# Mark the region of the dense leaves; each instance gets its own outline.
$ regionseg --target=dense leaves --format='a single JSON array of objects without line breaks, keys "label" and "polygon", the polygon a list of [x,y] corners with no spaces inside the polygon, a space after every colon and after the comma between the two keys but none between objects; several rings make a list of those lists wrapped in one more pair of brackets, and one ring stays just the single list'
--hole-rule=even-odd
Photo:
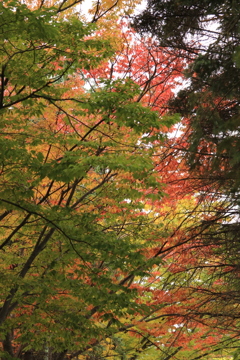
[{"label": "dense leaves", "polygon": [[137,302],[138,294],[136,288],[130,286],[135,276],[148,276],[148,270],[155,264],[159,263],[159,259],[146,259],[142,250],[152,242],[146,235],[149,228],[155,227],[153,219],[144,212],[143,193],[147,189],[144,199],[152,198],[152,188],[156,192],[155,196],[162,197],[161,182],[157,178],[152,158],[153,148],[149,144],[150,138],[143,134],[151,134],[151,141],[161,138],[158,113],[140,104],[137,99],[142,96],[142,89],[130,79],[110,79],[100,80],[98,88],[89,89],[85,73],[94,70],[114,54],[109,41],[100,39],[94,25],[85,25],[74,15],[58,16],[59,7],[31,9],[16,1],[1,3],[2,19],[1,127],[2,131],[1,144],[1,266],[2,270],[0,323],[2,340],[2,354],[3,358],[37,356],[49,350],[59,359],[68,354],[75,356],[93,347],[125,326],[121,318],[137,313],[142,314],[149,311],[145,304]]},{"label": "dense leaves", "polygon": [[[239,264],[237,239],[239,232],[239,98],[239,7],[236,1],[204,1],[200,4],[193,1],[149,1],[147,9],[135,19],[135,27],[143,32],[152,33],[161,45],[184,50],[187,58],[191,57],[192,61],[185,73],[189,83],[170,103],[171,111],[180,113],[184,119],[181,137],[171,146],[175,148],[175,153],[184,154],[189,168],[189,175],[185,175],[197,190],[199,200],[204,206],[204,215],[198,238],[199,246],[208,246],[208,257],[201,255],[204,259],[202,266],[212,268],[212,277],[208,277],[209,287],[203,291],[207,297],[216,306],[197,310],[203,315],[209,316],[210,322],[217,318],[221,327],[229,328],[237,326],[233,319],[239,319],[238,306],[238,291],[236,287],[238,277],[237,264]],[[194,52],[196,58],[192,58]]]},{"label": "dense leaves", "polygon": [[[224,161],[229,146],[217,147],[221,134],[236,131],[237,113],[237,91],[234,87],[227,97],[215,81],[219,76],[228,81],[222,68],[226,58],[218,52],[209,70],[207,57],[202,53],[189,67],[190,88],[169,103],[188,62],[183,58],[188,48],[177,50],[172,39],[173,46],[161,48],[154,37],[140,38],[119,16],[131,13],[133,1],[99,1],[93,4],[89,23],[78,14],[80,1],[43,1],[34,2],[6,1],[1,2],[1,103],[0,252],[1,274],[0,309],[1,359],[37,359],[60,360],[77,358],[85,360],[106,358],[135,360],[148,359],[198,359],[238,346],[238,226],[231,221],[238,213],[237,202],[232,203],[226,196],[237,185],[237,176],[231,182],[228,177],[236,171],[235,163]],[[238,68],[238,50],[235,46],[234,54],[226,65],[229,74]],[[202,112],[208,117],[217,118],[220,125],[202,120]],[[203,5],[200,20],[209,16],[209,6]],[[174,125],[180,121],[179,114],[185,118],[180,133]],[[198,24],[197,11],[200,5],[192,5]],[[172,116],[167,113],[170,105],[174,109]],[[206,179],[206,168],[213,176]],[[225,99],[217,102],[218,97]]]}]

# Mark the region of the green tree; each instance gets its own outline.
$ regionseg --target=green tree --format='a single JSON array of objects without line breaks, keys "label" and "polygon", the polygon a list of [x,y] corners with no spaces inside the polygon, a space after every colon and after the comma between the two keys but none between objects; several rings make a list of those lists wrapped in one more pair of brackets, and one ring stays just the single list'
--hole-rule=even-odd
[{"label": "green tree", "polygon": [[[99,36],[95,25],[82,23],[77,15],[70,11],[65,1],[55,7],[44,7],[43,1],[37,9],[30,9],[19,1],[4,1],[0,3],[1,23],[1,81],[0,104],[1,118],[0,239],[1,286],[0,307],[1,358],[46,358],[51,352],[51,358],[60,360],[67,356],[74,357],[99,344],[101,340],[119,331],[122,325],[118,319],[123,316],[149,311],[146,305],[137,303],[138,291],[130,287],[131,279],[143,271],[142,264],[146,272],[158,259],[146,259],[142,250],[149,241],[146,235],[148,229],[154,227],[152,218],[142,211],[144,206],[143,197],[150,200],[153,196],[151,189],[155,189],[158,197],[162,196],[161,184],[156,177],[152,155],[153,150],[149,142],[161,138],[158,113],[141,105],[137,100],[140,95],[140,87],[129,79],[122,80],[106,79],[90,91],[85,80],[84,73],[97,67],[114,54],[109,41]],[[150,189],[149,194],[144,194],[144,189]],[[151,137],[142,136],[150,133]]]}]

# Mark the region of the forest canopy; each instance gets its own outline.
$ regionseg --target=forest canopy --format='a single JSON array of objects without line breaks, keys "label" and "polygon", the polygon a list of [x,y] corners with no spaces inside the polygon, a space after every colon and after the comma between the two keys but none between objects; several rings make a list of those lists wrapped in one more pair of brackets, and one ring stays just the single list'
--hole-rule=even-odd
[{"label": "forest canopy", "polygon": [[[1,63],[0,86],[1,165],[0,186],[0,357],[4,360],[65,360],[69,359],[90,360],[110,359],[129,360],[207,359],[217,357],[239,356],[239,190],[239,10],[235,1],[205,2],[201,5],[189,0],[148,1],[147,9],[135,16],[134,9],[139,2],[128,0],[99,0],[93,3],[88,16],[81,13],[82,0],[4,1],[0,2],[0,53]],[[189,41],[189,35],[207,33],[214,37],[206,50],[198,41]],[[214,35],[204,24],[214,20],[219,26]],[[179,91],[186,78],[187,86]]]}]

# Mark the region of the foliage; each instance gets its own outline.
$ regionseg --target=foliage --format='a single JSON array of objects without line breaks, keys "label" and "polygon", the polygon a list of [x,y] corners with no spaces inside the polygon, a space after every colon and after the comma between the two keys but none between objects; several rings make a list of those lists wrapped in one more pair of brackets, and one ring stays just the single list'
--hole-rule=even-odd
[{"label": "foliage", "polygon": [[[214,195],[210,198],[196,196],[197,191],[202,191],[203,185],[189,178],[189,167],[176,147],[186,150],[188,140],[173,137],[174,123],[179,121],[179,115],[166,116],[167,104],[186,64],[180,60],[183,53],[167,48],[159,50],[158,43],[151,37],[142,40],[122,20],[112,25],[116,18],[131,6],[131,1],[99,1],[93,5],[93,23],[86,23],[76,12],[81,1],[38,1],[25,5],[16,0],[1,2],[1,107],[0,248],[1,278],[0,305],[1,359],[44,359],[61,360],[77,358],[86,360],[106,358],[135,360],[150,359],[193,359],[208,358],[211,353],[221,354],[223,347],[232,349],[238,345],[238,324],[236,320],[237,295],[230,302],[226,290],[228,282],[233,290],[237,283],[228,281],[237,266],[237,234],[233,226],[231,232],[234,246],[227,251],[221,277],[217,271],[223,260],[221,249],[225,245],[222,218],[217,223],[212,221],[217,211],[227,204]],[[224,310],[228,315],[223,319],[219,314],[228,299],[229,304]],[[226,266],[231,260],[231,272]]]},{"label": "foliage", "polygon": [[[194,52],[196,56],[186,71],[186,75],[190,85],[179,92],[177,97],[171,104],[173,110],[178,112],[187,119],[184,123],[190,126],[188,138],[189,162],[192,167],[197,168],[200,173],[204,170],[213,172],[213,181],[223,182],[229,190],[237,191],[239,184],[238,177],[239,161],[236,149],[238,148],[239,88],[239,68],[238,64],[239,32],[238,22],[239,18],[239,8],[235,1],[205,1],[201,4],[186,0],[177,1],[173,0],[163,1],[157,1],[151,0],[146,10],[135,18],[135,26],[142,31],[153,33],[161,45],[186,50],[181,56]],[[207,37],[208,42],[203,44],[195,43],[189,39],[189,34],[193,35],[200,34]],[[216,30],[211,29],[207,25],[214,22]]]},{"label": "foliage", "polygon": [[[221,0],[213,0],[215,1],[204,0],[201,4],[191,0],[166,0],[162,1],[152,0],[148,0],[146,8],[138,15],[134,16],[134,25],[139,31],[152,34],[156,36],[161,45],[175,48],[184,49],[188,51],[197,53],[202,46],[200,42],[196,42],[188,35],[201,35],[200,41],[203,41],[204,37],[208,37],[208,45],[211,49],[211,42],[219,43],[221,40],[224,51],[230,43],[237,45],[238,41],[238,35],[239,9],[237,1]],[[214,24],[214,28],[210,27]]]},{"label": "foliage", "polygon": [[[202,288],[192,287],[201,299],[197,311],[209,326],[218,326],[237,333],[239,315],[238,306],[238,299],[239,289],[238,285],[239,273],[238,240],[239,232],[239,87],[239,7],[236,1],[205,1],[200,3],[186,0],[177,1],[173,0],[161,1],[150,0],[145,10],[139,15],[135,17],[134,24],[135,28],[144,34],[152,35],[160,45],[170,49],[182,51],[179,56],[191,61],[185,71],[187,82],[185,87],[169,103],[170,112],[180,113],[183,119],[181,131],[177,139],[172,139],[170,145],[170,153],[178,157],[178,166],[189,168],[182,177],[189,182],[190,188],[195,189],[196,197],[201,204],[203,213],[201,223],[191,229],[197,231],[193,245],[205,250],[198,252],[200,262],[194,269],[210,268],[204,276],[207,286]],[[206,304],[202,308],[201,301]]]},{"label": "foliage", "polygon": [[0,320],[3,358],[19,357],[24,359],[29,356],[44,357],[43,353],[51,351],[53,357],[60,360],[69,354],[73,357],[99,345],[102,340],[119,331],[124,324],[120,318],[132,315],[136,312],[140,315],[149,311],[144,303],[137,303],[138,291],[130,287],[133,276],[147,276],[147,272],[154,264],[159,263],[159,259],[146,259],[142,250],[152,242],[146,235],[150,227],[154,227],[154,219],[142,211],[144,207],[143,199],[152,199],[152,188],[158,197],[162,196],[161,182],[157,179],[152,158],[153,150],[149,143],[161,137],[158,114],[138,102],[141,92],[139,86],[130,79],[106,79],[100,82],[98,88],[88,89],[84,74],[94,70],[114,54],[108,41],[100,38],[95,31],[96,26],[83,24],[75,15],[58,16],[61,7],[31,9],[17,1],[1,3],[2,22],[1,55],[2,64],[1,81],[1,192],[0,196],[1,216],[1,301]]}]

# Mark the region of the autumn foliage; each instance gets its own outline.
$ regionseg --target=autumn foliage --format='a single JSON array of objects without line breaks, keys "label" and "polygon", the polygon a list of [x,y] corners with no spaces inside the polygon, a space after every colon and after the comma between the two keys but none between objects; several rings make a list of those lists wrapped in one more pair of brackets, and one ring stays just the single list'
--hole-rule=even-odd
[{"label": "autumn foliage", "polygon": [[[132,30],[123,14],[129,14],[132,1],[102,1],[92,5],[92,22],[79,18],[77,5],[82,1],[42,1],[24,4],[17,0],[1,2],[1,79],[0,102],[1,115],[0,240],[1,287],[0,296],[1,359],[98,359],[102,358],[123,359],[198,359],[238,343],[238,332],[236,296],[231,300],[228,290],[228,274],[236,272],[234,280],[238,278],[236,266],[221,255],[219,243],[208,237],[217,212],[226,202],[215,194],[201,196],[208,185],[193,176],[185,155],[190,137],[188,130],[177,130],[181,119],[178,114],[169,115],[169,101],[180,82],[186,63],[183,59],[183,52],[160,48],[151,37],[143,39]],[[221,216],[214,224],[214,237],[223,221]],[[220,266],[223,270],[221,276],[214,276]],[[189,121],[185,118],[184,128],[189,130]]]}]

